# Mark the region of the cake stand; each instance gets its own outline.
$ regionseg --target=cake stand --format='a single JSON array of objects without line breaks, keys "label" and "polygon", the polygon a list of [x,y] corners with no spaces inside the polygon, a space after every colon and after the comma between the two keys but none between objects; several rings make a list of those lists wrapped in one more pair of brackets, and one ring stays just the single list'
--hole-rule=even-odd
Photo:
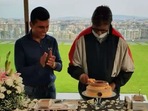
[{"label": "cake stand", "polygon": [[85,90],[84,92],[83,90],[82,94],[87,97],[94,98],[94,104],[91,104],[91,107],[95,109],[97,109],[99,107],[100,108],[104,108],[105,106],[105,104],[102,104],[101,101],[102,98],[107,98],[105,99],[110,98],[111,98],[117,95],[116,94],[115,92],[112,92],[112,95],[107,97],[102,97],[101,98],[102,94],[101,92],[97,92],[99,93],[95,96],[87,95]]},{"label": "cake stand", "polygon": [[[87,95],[85,90],[84,92],[83,90],[82,95],[83,95],[87,97],[94,98],[100,98],[100,97],[101,96],[95,95],[97,96]],[[107,97],[101,97],[101,98],[111,98],[116,96],[116,93],[114,92],[112,92],[112,95]]]}]

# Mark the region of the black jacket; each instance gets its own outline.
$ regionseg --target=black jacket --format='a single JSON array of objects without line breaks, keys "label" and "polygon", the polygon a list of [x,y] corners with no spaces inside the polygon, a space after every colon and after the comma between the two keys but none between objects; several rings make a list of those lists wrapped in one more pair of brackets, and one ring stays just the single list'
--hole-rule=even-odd
[{"label": "black jacket", "polygon": [[[130,78],[134,70],[133,62],[130,51],[128,46],[123,38],[120,37],[115,34],[109,33],[103,42],[100,43],[97,39],[92,32],[92,31],[91,27],[90,27],[80,33],[80,34],[76,39],[74,43],[71,48],[69,55],[70,63],[69,62],[68,72],[72,77],[78,80],[79,80],[80,75],[84,73],[87,74],[90,78],[94,78],[97,80],[102,80],[106,81],[110,83],[114,82],[116,85],[115,91],[117,95],[119,95],[121,86],[125,85]],[[79,88],[78,86],[79,92],[83,97],[82,92],[86,90],[86,85],[79,82]]]},{"label": "black jacket", "polygon": [[[21,75],[23,79],[23,83],[27,86],[44,86],[50,84],[50,83],[55,81],[56,78],[54,74],[54,70],[60,71],[61,71],[62,67],[62,63],[58,48],[58,45],[56,39],[51,36],[47,35],[42,39],[40,43],[37,42],[33,40],[31,36],[31,31],[30,33],[19,39],[15,42],[15,49],[14,53],[15,59],[15,64],[17,72],[21,73]],[[44,52],[47,52],[48,54],[48,49],[51,48],[52,48],[53,54],[54,55],[56,56],[57,68],[53,70],[53,69],[49,68],[51,67],[45,66],[44,68],[40,65],[39,60],[40,62],[40,57],[42,56]]]}]

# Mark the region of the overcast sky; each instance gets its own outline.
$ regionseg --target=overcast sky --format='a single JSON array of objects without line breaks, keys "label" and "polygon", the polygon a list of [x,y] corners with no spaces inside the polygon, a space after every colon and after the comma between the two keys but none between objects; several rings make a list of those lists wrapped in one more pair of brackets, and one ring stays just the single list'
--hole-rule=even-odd
[{"label": "overcast sky", "polygon": [[[28,0],[29,2],[29,14],[32,9],[38,6],[42,6],[46,8],[49,12],[51,16],[51,18],[75,16],[80,17],[91,17],[93,12],[97,6],[102,5],[107,5],[111,8],[113,15],[129,15],[143,17],[148,17],[148,5],[147,0]],[[25,0],[0,0],[0,17],[7,18],[23,18],[24,16],[24,8],[23,1]]]}]

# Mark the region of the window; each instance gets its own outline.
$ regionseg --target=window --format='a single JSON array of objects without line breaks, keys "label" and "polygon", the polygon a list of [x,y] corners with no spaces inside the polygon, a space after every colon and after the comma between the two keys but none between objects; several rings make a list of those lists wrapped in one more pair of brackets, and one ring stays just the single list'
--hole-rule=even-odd
[{"label": "window", "polygon": [[[77,92],[77,81],[71,78],[67,73],[68,59],[67,55],[70,47],[72,43],[75,38],[82,30],[91,25],[91,17],[94,10],[99,4],[108,5],[112,10],[113,15],[114,19],[112,25],[123,35],[130,45],[133,56],[135,60],[135,64],[136,68],[132,78],[123,88],[122,93],[137,93],[141,87],[141,93],[148,95],[148,86],[146,86],[147,82],[147,76],[148,70],[147,72],[146,64],[148,64],[148,58],[147,60],[148,52],[148,17],[147,12],[148,8],[146,0],[137,1],[131,0],[118,1],[114,0],[96,0],[92,1],[80,0],[72,0],[74,1],[66,0],[61,0],[63,1],[57,0],[29,0],[28,3],[29,14],[28,17],[29,17],[31,10],[37,6],[42,6],[48,9],[51,16],[51,20],[50,27],[48,33],[49,34],[55,37],[58,41],[60,48],[65,50],[60,50],[64,62],[64,66],[63,70],[61,74],[57,74],[57,79],[56,84],[58,92]],[[15,40],[21,37],[25,34],[24,11],[24,0],[1,0],[0,3],[0,52],[0,66],[2,67],[5,60],[5,55],[10,49],[12,53],[11,58],[12,64],[15,71],[14,65],[13,58],[14,60],[13,53],[13,48]],[[64,81],[66,77],[67,81]],[[71,87],[70,84],[74,84]]]}]

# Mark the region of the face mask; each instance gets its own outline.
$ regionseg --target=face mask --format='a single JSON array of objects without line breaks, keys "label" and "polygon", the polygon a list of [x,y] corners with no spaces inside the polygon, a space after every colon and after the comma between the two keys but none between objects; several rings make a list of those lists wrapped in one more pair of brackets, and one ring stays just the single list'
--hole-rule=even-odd
[{"label": "face mask", "polygon": [[99,38],[103,38],[107,36],[108,32],[104,33],[100,35],[99,34]]},{"label": "face mask", "polygon": [[92,32],[95,36],[96,37],[100,39],[106,37],[108,33],[109,32],[102,33],[104,34],[99,35],[95,32],[92,30]]}]

